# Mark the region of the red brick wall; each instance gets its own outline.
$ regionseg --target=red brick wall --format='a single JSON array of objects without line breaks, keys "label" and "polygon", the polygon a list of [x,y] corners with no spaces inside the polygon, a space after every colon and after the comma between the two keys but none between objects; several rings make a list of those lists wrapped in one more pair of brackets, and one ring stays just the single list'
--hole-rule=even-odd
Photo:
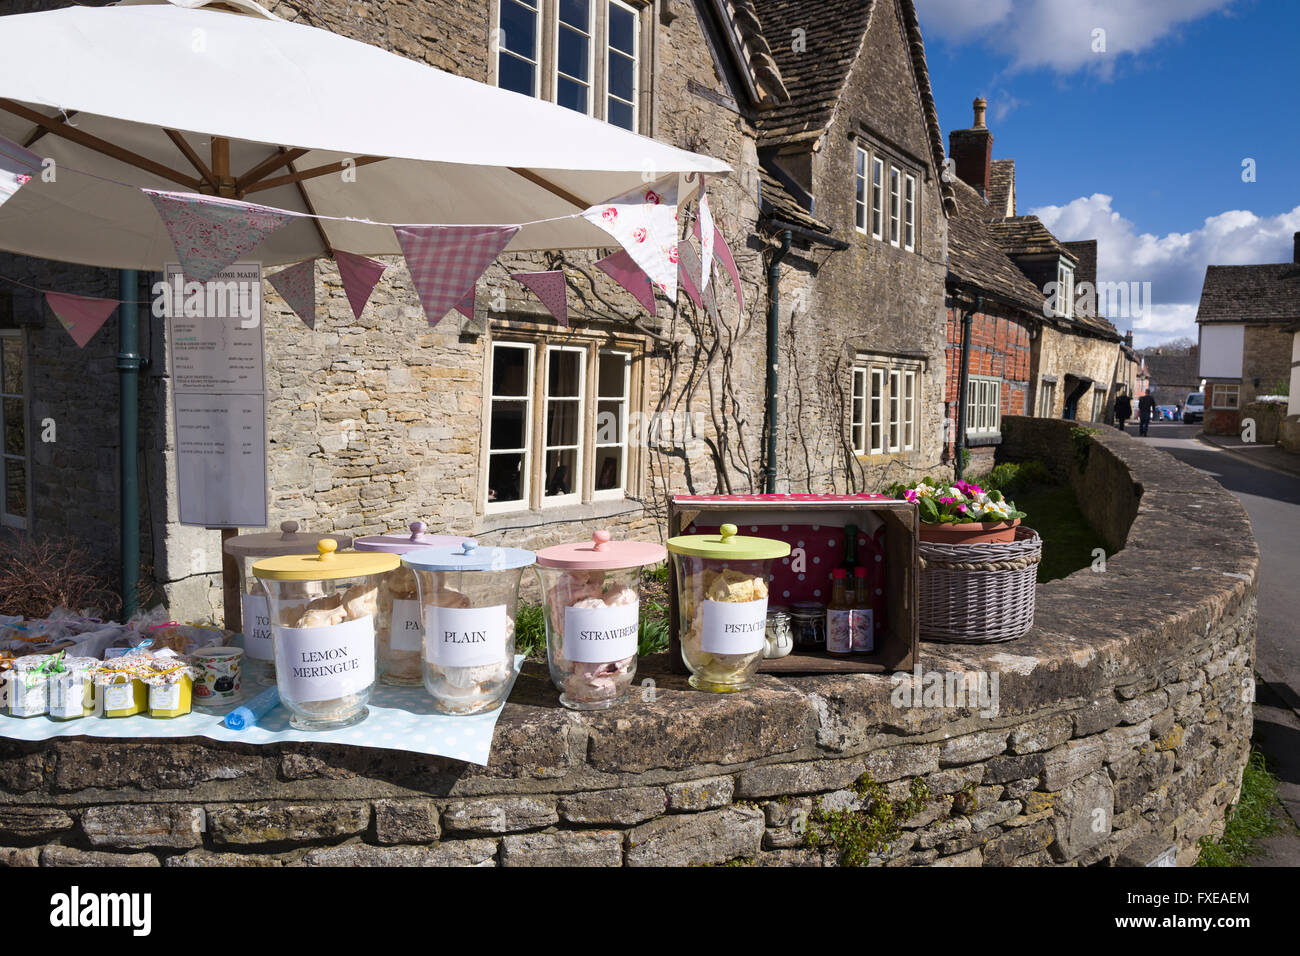
[{"label": "red brick wall", "polygon": [[[1029,393],[1031,346],[1027,324],[1004,313],[985,311],[972,315],[969,374],[1001,378],[1001,409],[1003,415],[1026,415],[1031,410]],[[951,423],[945,449],[945,460],[951,461],[955,455],[961,363],[962,310],[951,306],[947,310],[946,365],[947,370],[945,396],[946,414]]]}]

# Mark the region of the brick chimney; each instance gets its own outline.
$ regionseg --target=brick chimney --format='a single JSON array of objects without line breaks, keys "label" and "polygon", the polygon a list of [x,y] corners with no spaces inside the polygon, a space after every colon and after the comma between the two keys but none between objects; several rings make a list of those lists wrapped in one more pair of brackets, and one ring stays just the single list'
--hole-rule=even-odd
[{"label": "brick chimney", "polygon": [[990,181],[993,137],[985,125],[986,101],[982,96],[974,100],[974,123],[972,128],[963,130],[951,130],[949,141],[949,154],[954,162],[958,176],[983,196],[987,198]]}]

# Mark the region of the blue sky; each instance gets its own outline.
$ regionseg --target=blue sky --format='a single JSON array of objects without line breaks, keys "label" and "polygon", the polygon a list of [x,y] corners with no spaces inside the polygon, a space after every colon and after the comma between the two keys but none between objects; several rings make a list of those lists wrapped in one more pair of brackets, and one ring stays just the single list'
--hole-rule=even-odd
[{"label": "blue sky", "polygon": [[[1293,233],[1300,229],[1300,117],[1294,73],[1300,30],[1300,2],[1289,0],[916,0],[943,132],[971,125],[971,100],[978,94],[989,99],[988,124],[994,135],[994,157],[1016,160],[1018,213],[1037,213],[1062,240],[1098,238],[1101,280],[1151,282],[1153,306],[1144,316],[1114,317],[1121,331],[1133,327],[1139,346],[1196,334],[1194,318],[1205,265],[1290,261]],[[1243,159],[1255,160],[1255,182],[1243,182]],[[1099,29],[1105,30],[1105,51],[1093,51]]]}]

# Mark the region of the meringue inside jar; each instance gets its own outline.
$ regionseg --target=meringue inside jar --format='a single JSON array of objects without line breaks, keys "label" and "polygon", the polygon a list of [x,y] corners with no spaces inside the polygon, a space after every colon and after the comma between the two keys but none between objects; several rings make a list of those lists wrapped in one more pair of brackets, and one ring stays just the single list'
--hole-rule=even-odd
[{"label": "meringue inside jar", "polygon": [[581,570],[556,569],[538,565],[544,593],[549,673],[564,706],[577,710],[597,710],[613,706],[628,690],[636,675],[640,603],[640,568]]}]

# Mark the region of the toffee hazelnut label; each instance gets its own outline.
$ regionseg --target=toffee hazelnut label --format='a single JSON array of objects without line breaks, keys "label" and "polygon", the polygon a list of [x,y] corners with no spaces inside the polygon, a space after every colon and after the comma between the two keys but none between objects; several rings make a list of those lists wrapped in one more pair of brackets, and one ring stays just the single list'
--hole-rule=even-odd
[{"label": "toffee hazelnut label", "polygon": [[418,600],[393,599],[390,628],[390,646],[392,650],[403,651],[421,651],[423,635],[421,605]]},{"label": "toffee hazelnut label", "polygon": [[567,661],[585,663],[608,663],[623,660],[636,654],[638,649],[639,603],[588,608],[571,606],[564,609],[564,630],[562,650],[563,656]]},{"label": "toffee hazelnut label", "polygon": [[745,602],[719,602],[706,600],[701,603],[701,648],[704,652],[718,654],[749,654],[760,652],[765,649],[767,598],[755,601]]},{"label": "toffee hazelnut label", "polygon": [[297,702],[328,701],[363,691],[375,682],[375,641],[374,618],[369,615],[359,619],[330,626],[306,628],[275,627],[276,674],[282,696]]},{"label": "toffee hazelnut label", "polygon": [[244,648],[246,656],[250,659],[269,661],[274,659],[271,626],[267,599],[264,595],[247,594],[243,595],[242,613],[242,624],[244,631]]},{"label": "toffee hazelnut label", "polygon": [[180,706],[181,686],[179,682],[151,686],[149,704],[151,710],[177,710]]},{"label": "toffee hazelnut label", "polygon": [[439,667],[470,667],[496,664],[506,660],[507,607],[503,604],[488,607],[474,608],[450,608],[431,606],[425,608],[425,627],[424,656],[428,662]]}]

